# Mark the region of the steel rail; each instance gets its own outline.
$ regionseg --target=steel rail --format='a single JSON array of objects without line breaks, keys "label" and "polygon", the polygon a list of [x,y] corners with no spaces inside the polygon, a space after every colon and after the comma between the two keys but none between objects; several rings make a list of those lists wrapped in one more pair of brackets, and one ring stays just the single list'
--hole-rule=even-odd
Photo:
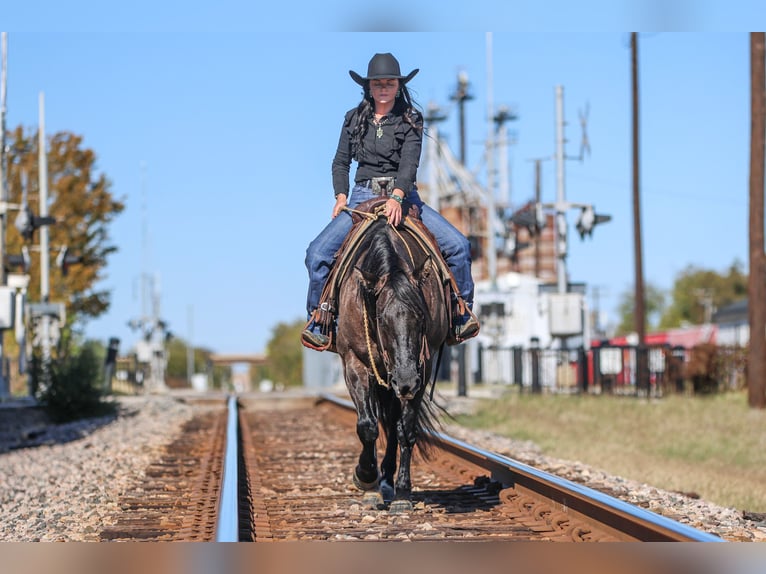
[{"label": "steel rail", "polygon": [[228,415],[226,431],[226,445],[221,490],[219,495],[218,518],[216,526],[216,542],[239,542],[238,495],[238,458],[239,454],[238,419],[238,408],[236,396],[231,394],[228,399]]},{"label": "steel rail", "polygon": [[[590,488],[534,468],[513,459],[479,448],[439,432],[431,434],[441,448],[490,472],[492,478],[507,487],[519,487],[556,503],[565,511],[573,511],[584,517],[589,517],[615,530],[639,541],[655,541],[725,542],[721,538],[630,504]],[[321,394],[320,399],[354,411],[353,402],[328,394]]]}]

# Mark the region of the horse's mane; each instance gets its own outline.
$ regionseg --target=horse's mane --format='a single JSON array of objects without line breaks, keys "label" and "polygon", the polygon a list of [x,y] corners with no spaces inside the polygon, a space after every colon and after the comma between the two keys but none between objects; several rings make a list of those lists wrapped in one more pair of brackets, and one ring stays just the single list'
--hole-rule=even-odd
[{"label": "horse's mane", "polygon": [[428,315],[424,300],[421,293],[411,281],[402,264],[400,255],[396,250],[385,220],[369,228],[369,238],[366,253],[358,265],[359,269],[380,278],[389,275],[388,283],[398,301],[406,308],[420,317],[424,317]]}]

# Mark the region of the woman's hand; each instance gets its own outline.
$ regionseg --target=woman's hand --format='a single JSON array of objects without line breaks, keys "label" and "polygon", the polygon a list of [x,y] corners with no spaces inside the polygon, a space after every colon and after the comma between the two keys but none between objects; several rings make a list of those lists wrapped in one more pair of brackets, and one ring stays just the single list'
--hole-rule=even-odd
[{"label": "woman's hand", "polygon": [[339,215],[344,207],[347,205],[347,195],[342,193],[336,195],[336,202],[333,208],[332,215],[333,219]]},{"label": "woman's hand", "polygon": [[392,196],[386,201],[384,214],[388,219],[389,223],[394,227],[398,226],[401,221],[403,215],[401,202],[394,198],[402,199],[399,195],[392,193]]}]

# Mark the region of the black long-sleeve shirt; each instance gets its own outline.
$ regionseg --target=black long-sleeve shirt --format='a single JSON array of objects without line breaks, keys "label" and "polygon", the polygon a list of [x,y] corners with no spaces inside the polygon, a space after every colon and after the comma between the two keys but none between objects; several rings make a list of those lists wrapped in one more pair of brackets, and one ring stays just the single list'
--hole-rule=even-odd
[{"label": "black long-sleeve shirt", "polygon": [[[394,187],[402,190],[406,195],[413,187],[416,180],[422,145],[422,131],[418,131],[410,124],[404,121],[402,116],[389,113],[381,119],[382,137],[377,137],[378,126],[371,121],[363,140],[364,150],[357,158],[357,167],[354,178],[356,182],[367,180],[376,177],[396,177]],[[351,133],[355,120],[356,108],[346,112],[337,149],[332,164],[332,175],[334,194],[349,194],[349,174],[353,153],[351,141]],[[422,126],[422,116],[415,110],[415,124]]]}]

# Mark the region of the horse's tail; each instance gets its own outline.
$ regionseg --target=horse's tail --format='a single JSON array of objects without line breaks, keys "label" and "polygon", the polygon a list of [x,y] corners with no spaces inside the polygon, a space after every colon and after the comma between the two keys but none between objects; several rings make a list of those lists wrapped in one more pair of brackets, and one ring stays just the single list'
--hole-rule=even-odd
[{"label": "horse's tail", "polygon": [[416,421],[416,426],[418,434],[418,438],[417,445],[421,454],[426,461],[430,458],[435,439],[434,434],[442,429],[440,413],[444,410],[442,406],[429,399],[428,392],[424,392],[421,402]]}]

